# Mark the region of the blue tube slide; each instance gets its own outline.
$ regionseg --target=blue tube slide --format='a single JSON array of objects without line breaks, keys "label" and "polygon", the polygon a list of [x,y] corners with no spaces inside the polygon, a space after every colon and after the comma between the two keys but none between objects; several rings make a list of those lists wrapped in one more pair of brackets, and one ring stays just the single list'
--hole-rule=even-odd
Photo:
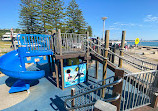
[{"label": "blue tube slide", "polygon": [[9,93],[13,93],[22,91],[27,90],[30,88],[30,84],[31,80],[43,78],[45,74],[45,72],[44,70],[38,71],[26,71],[24,58],[27,57],[31,56],[50,55],[54,53],[51,51],[45,51],[31,52],[31,53],[26,51],[26,47],[22,47],[17,50],[14,50],[0,57],[0,71],[6,75],[13,78],[17,78],[18,80],[12,85],[10,91],[9,89]]},{"label": "blue tube slide", "polygon": [[24,71],[22,65],[21,67],[20,57],[18,55],[18,51],[16,50],[14,50],[6,54],[1,57],[0,58],[0,71],[6,75],[13,78],[22,79],[26,80],[39,79],[43,77],[44,77],[45,73],[43,70],[39,71]]}]

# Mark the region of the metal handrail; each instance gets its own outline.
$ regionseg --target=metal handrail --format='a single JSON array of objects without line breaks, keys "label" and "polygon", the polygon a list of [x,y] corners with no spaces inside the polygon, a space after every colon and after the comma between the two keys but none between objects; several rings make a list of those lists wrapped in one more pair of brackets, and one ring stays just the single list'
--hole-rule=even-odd
[{"label": "metal handrail", "polygon": [[151,103],[152,96],[151,93],[153,93],[153,88],[155,84],[153,83],[157,83],[157,82],[156,78],[158,77],[157,74],[158,70],[151,70],[149,71],[144,71],[135,73],[131,73],[125,74],[123,79],[124,79],[123,83],[122,96],[122,103],[124,104],[121,104],[121,108],[123,109],[120,109],[124,111],[136,108],[141,106],[146,105]]},{"label": "metal handrail", "polygon": [[[123,81],[123,78],[119,77],[117,78],[119,79],[111,83],[103,85],[99,87],[92,89],[89,90],[81,93],[79,94],[77,94],[73,96],[66,99],[64,105],[67,110],[70,110],[80,108],[89,106],[94,104],[94,102],[87,104],[73,107],[69,108],[68,109],[66,102],[67,104],[67,101],[71,100],[84,95],[88,94],[92,92],[94,92],[98,90],[112,86],[118,84]],[[107,99],[103,99],[106,101],[110,101],[108,102],[116,100],[120,97],[119,93],[116,97]],[[106,78],[105,80],[107,80]]]},{"label": "metal handrail", "polygon": [[[94,105],[96,102],[92,102],[92,103],[82,105],[69,108],[66,107],[67,110],[71,110],[80,108]],[[102,100],[106,102],[111,102],[119,99],[121,95],[120,94],[116,94],[116,96],[111,98],[105,99]]]},{"label": "metal handrail", "polygon": [[129,76],[137,75],[145,73],[149,73],[158,72],[158,70],[148,70],[150,71],[145,71],[134,73],[129,73],[124,75],[124,77]]}]

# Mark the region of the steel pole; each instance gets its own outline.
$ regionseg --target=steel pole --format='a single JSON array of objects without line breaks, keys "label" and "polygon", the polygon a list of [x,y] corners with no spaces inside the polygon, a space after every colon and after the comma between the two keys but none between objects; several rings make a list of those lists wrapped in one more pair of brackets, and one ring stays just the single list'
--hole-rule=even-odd
[{"label": "steel pole", "polygon": [[105,18],[103,21],[103,35],[102,39],[103,37],[103,43],[104,41],[104,32],[105,22]]}]

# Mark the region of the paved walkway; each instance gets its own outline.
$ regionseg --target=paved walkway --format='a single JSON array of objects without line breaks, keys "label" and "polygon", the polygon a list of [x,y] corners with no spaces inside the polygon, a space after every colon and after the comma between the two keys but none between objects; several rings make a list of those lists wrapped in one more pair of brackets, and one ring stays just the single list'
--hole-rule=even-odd
[{"label": "paved walkway", "polygon": [[[39,80],[40,81],[35,81],[32,83],[32,87],[30,88],[30,92],[31,92],[28,97],[21,101],[22,102],[17,103],[14,105],[3,110],[4,111],[63,111],[65,110],[64,105],[64,101],[66,98],[66,97],[70,95],[71,89],[72,87],[76,88],[76,90],[88,85],[91,83],[94,83],[102,79],[102,73],[99,73],[99,78],[100,79],[96,80],[92,77],[94,77],[95,68],[92,66],[93,67],[89,69],[89,75],[91,75],[92,76],[88,78],[92,81],[90,81],[87,83],[82,83],[78,85],[67,88],[64,91],[59,88],[56,87],[54,79],[53,79],[51,74],[49,72],[49,65],[47,64],[41,64],[40,67],[40,69],[44,69],[46,72],[46,77]],[[10,88],[10,85],[8,85],[13,79],[6,76],[5,76],[1,78],[0,79],[0,85],[7,84]],[[107,75],[107,77],[115,75],[114,74],[112,71],[108,70]],[[100,66],[99,71],[100,72],[102,72],[102,66]],[[2,101],[0,101],[1,102],[5,100],[5,102],[7,98],[4,97]],[[14,100],[9,99],[11,103],[15,101],[17,100],[12,101]],[[21,96],[21,93],[15,93],[20,96]],[[10,79],[10,81],[7,80]],[[2,90],[1,88],[0,90]],[[9,95],[8,93],[7,95]]]}]

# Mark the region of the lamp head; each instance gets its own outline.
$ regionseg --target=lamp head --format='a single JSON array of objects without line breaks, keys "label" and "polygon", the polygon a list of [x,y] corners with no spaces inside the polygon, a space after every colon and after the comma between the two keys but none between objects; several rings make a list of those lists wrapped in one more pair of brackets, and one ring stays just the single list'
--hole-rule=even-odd
[{"label": "lamp head", "polygon": [[104,20],[108,18],[109,17],[102,17],[102,20]]}]

